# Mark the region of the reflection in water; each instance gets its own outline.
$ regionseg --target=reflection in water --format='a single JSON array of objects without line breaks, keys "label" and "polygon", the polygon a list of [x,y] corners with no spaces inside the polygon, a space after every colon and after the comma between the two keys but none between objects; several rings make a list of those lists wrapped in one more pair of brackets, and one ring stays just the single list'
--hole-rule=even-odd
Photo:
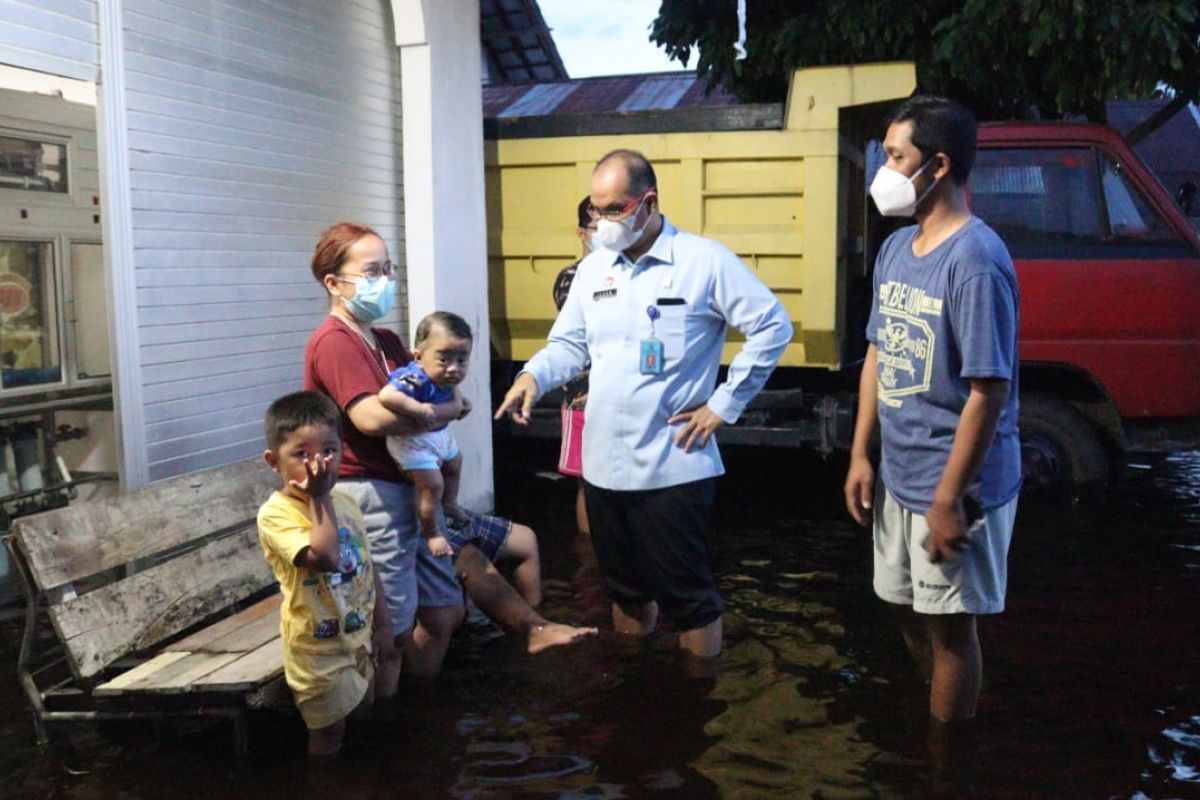
[{"label": "reflection in water", "polygon": [[[870,590],[870,537],[847,523],[839,501],[843,465],[779,457],[768,464],[731,453],[718,504],[717,568],[727,605],[725,649],[718,670],[706,674],[675,656],[669,627],[642,644],[606,633],[594,641],[530,658],[512,637],[498,636],[476,615],[470,633],[455,640],[445,674],[430,697],[409,694],[396,722],[353,733],[348,756],[333,775],[304,772],[302,730],[294,717],[268,713],[253,720],[254,763],[237,764],[223,725],[170,736],[130,725],[59,735],[55,758],[36,753],[17,687],[0,682],[0,796],[124,797],[279,796],[282,788],[317,797],[328,787],[340,797],[570,798],[711,797],[929,798],[935,777],[925,751],[927,688],[916,675],[898,634]],[[1130,472],[1102,508],[1041,502],[1023,505],[1010,559],[1009,611],[980,623],[987,671],[980,710],[974,796],[989,798],[1200,798],[1200,638],[1196,610],[1200,572],[1200,455],[1182,455]],[[574,484],[532,479],[528,466],[553,463],[554,452],[530,451],[497,472],[504,509],[533,524],[542,539],[548,616],[610,628],[606,602],[588,542],[569,531]],[[95,770],[93,775],[70,775],[63,766]],[[14,652],[6,641],[2,661],[11,665]]]}]

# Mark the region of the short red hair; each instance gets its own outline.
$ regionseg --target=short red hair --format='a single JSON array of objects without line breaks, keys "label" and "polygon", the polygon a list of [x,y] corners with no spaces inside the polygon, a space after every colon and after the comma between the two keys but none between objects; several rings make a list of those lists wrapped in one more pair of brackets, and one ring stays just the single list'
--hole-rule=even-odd
[{"label": "short red hair", "polygon": [[336,274],[344,263],[351,247],[366,236],[379,236],[372,228],[358,223],[350,222],[339,222],[326,229],[321,235],[315,249],[311,264],[311,269],[315,279],[322,284],[325,276],[332,274]]}]

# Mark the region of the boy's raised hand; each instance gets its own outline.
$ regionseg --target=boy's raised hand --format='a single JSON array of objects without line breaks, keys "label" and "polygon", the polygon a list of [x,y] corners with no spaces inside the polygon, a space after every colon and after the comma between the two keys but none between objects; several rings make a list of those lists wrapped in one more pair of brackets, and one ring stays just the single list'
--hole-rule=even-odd
[{"label": "boy's raised hand", "polygon": [[306,476],[304,480],[298,481],[293,479],[289,481],[289,486],[310,498],[314,499],[325,496],[331,491],[337,480],[337,475],[329,468],[335,457],[331,455],[327,456],[316,455],[304,460]]}]

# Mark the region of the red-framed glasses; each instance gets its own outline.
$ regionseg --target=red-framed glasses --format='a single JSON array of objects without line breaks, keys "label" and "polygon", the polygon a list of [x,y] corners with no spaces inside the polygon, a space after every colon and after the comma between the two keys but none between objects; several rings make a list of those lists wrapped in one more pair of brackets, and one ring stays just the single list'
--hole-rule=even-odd
[{"label": "red-framed glasses", "polygon": [[624,206],[619,209],[598,210],[589,203],[587,208],[587,212],[590,218],[595,221],[602,219],[613,221],[623,217],[632,211],[649,196],[656,193],[655,187],[651,187]]}]

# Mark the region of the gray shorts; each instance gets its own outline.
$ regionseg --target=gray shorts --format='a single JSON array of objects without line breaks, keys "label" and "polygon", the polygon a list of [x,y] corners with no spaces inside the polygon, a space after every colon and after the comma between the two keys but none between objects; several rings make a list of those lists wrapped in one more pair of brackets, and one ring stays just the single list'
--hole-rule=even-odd
[{"label": "gray shorts", "polygon": [[433,558],[419,535],[412,486],[378,479],[358,478],[343,478],[336,484],[356,501],[363,515],[373,563],[380,577],[396,635],[404,634],[413,627],[418,607],[441,607],[463,605],[462,589],[456,578],[452,560]]},{"label": "gray shorts", "polygon": [[930,563],[925,547],[929,532],[925,517],[901,507],[879,480],[876,489],[873,531],[874,547],[874,590],[881,599],[896,604],[912,606],[915,612],[927,614],[994,614],[1004,611],[1007,574],[1007,556],[1017,508],[1017,498],[986,512],[968,531],[969,546],[950,562]]}]

